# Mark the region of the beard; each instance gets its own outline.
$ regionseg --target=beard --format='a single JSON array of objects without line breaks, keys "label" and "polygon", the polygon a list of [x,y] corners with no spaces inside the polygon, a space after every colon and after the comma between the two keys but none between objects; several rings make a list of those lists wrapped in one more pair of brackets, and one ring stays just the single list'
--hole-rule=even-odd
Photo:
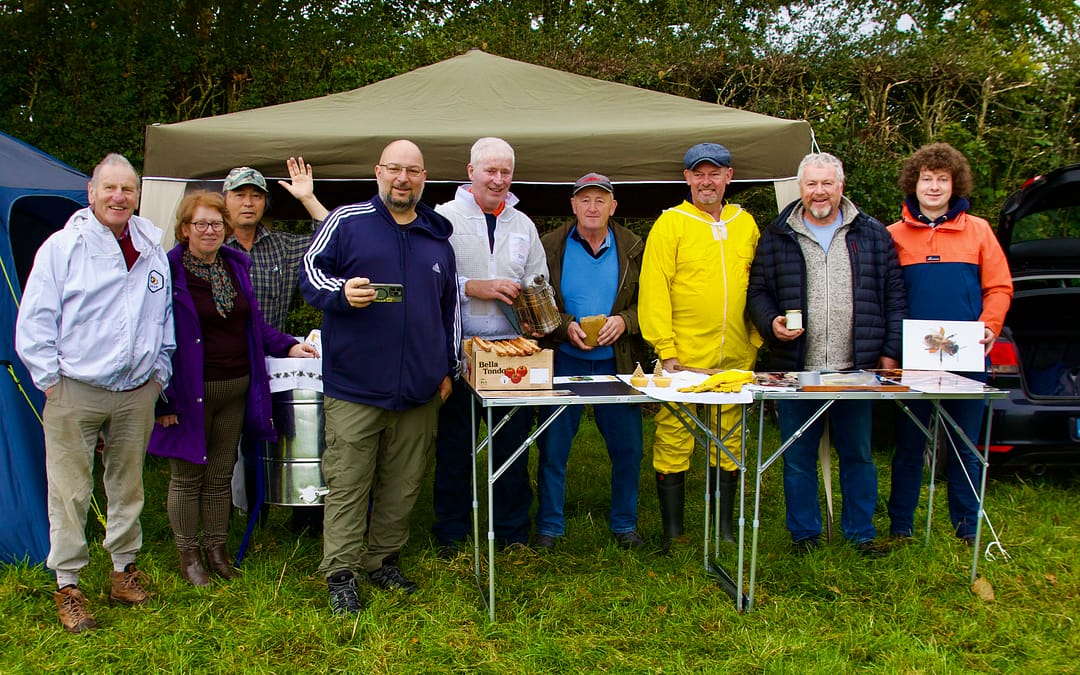
[{"label": "beard", "polygon": [[[422,191],[414,192],[410,192],[408,197],[404,199],[398,199],[393,196],[392,189],[388,189],[380,195],[383,201],[391,211],[400,213],[410,211],[414,209],[420,198]],[[411,189],[411,184],[391,186],[401,189]]]},{"label": "beard", "polygon": [[828,218],[833,214],[835,209],[831,203],[819,206],[817,205],[809,207],[810,213],[816,218],[820,220],[824,220]]}]

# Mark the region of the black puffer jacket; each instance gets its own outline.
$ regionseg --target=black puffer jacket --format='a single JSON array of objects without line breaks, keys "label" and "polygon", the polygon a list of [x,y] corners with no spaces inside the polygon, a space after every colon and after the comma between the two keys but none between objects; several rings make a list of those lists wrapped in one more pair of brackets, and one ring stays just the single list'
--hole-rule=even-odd
[{"label": "black puffer jacket", "polygon": [[[854,307],[853,316],[853,355],[856,368],[875,368],[881,355],[900,360],[902,323],[907,314],[906,293],[901,270],[891,236],[879,221],[860,211],[849,226],[845,241],[852,267]],[[748,311],[751,319],[769,346],[762,368],[772,371],[803,370],[805,354],[805,334],[794,341],[786,342],[778,340],[772,331],[772,321],[787,309],[799,308],[806,312],[806,271],[801,247],[788,221],[795,209],[801,207],[801,201],[795,200],[763,231],[751,268],[748,292]]]}]

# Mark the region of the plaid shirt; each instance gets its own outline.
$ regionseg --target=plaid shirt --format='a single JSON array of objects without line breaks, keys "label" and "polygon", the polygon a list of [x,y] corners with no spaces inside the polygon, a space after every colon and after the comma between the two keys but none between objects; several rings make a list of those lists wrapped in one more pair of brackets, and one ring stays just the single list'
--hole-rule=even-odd
[{"label": "plaid shirt", "polygon": [[233,235],[225,244],[235,249],[246,252],[252,260],[250,274],[257,302],[266,323],[280,331],[285,331],[285,319],[294,299],[298,283],[298,271],[301,260],[311,242],[312,234],[295,234],[270,230],[260,224],[257,229],[255,240],[250,251],[246,251]]}]

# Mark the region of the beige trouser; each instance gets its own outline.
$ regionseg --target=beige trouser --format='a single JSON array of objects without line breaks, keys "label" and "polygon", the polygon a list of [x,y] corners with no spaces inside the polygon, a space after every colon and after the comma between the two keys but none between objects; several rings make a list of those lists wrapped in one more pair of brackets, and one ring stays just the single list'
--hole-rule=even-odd
[{"label": "beige trouser", "polygon": [[48,485],[48,511],[50,526],[50,552],[46,562],[49,569],[77,574],[89,561],[85,527],[92,492],[95,449],[100,431],[106,440],[102,456],[104,468],[103,480],[107,499],[107,524],[103,548],[114,555],[132,556],[141,548],[142,534],[139,519],[143,505],[143,462],[154,421],[154,407],[160,386],[153,380],[136,389],[124,392],[114,392],[63,377],[47,399],[43,414]]},{"label": "beige trouser", "polygon": [[[325,436],[327,446],[322,459],[322,470],[329,492],[325,498],[324,537],[324,556],[320,569],[327,576],[342,569],[372,571],[379,569],[388,558],[395,558],[408,539],[411,512],[421,489],[424,474],[432,453],[441,398],[437,395],[426,404],[405,411],[394,411],[325,397]],[[372,498],[372,508],[368,524],[369,494]]]}]

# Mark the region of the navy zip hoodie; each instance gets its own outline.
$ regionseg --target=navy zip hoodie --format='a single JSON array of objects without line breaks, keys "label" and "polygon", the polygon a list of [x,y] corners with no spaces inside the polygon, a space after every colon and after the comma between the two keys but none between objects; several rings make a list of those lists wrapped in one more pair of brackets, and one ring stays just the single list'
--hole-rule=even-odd
[{"label": "navy zip hoodie", "polygon": [[[406,410],[426,403],[434,397],[443,378],[457,374],[460,333],[455,256],[449,242],[451,223],[422,202],[417,205],[415,221],[406,226],[398,225],[378,195],[369,201],[337,208],[326,218],[303,259],[299,276],[302,295],[307,302],[322,310],[323,393],[335,398],[392,410]],[[352,308],[345,299],[343,289],[348,278],[366,277],[373,283],[403,285],[403,302],[374,303],[364,308]]]}]

